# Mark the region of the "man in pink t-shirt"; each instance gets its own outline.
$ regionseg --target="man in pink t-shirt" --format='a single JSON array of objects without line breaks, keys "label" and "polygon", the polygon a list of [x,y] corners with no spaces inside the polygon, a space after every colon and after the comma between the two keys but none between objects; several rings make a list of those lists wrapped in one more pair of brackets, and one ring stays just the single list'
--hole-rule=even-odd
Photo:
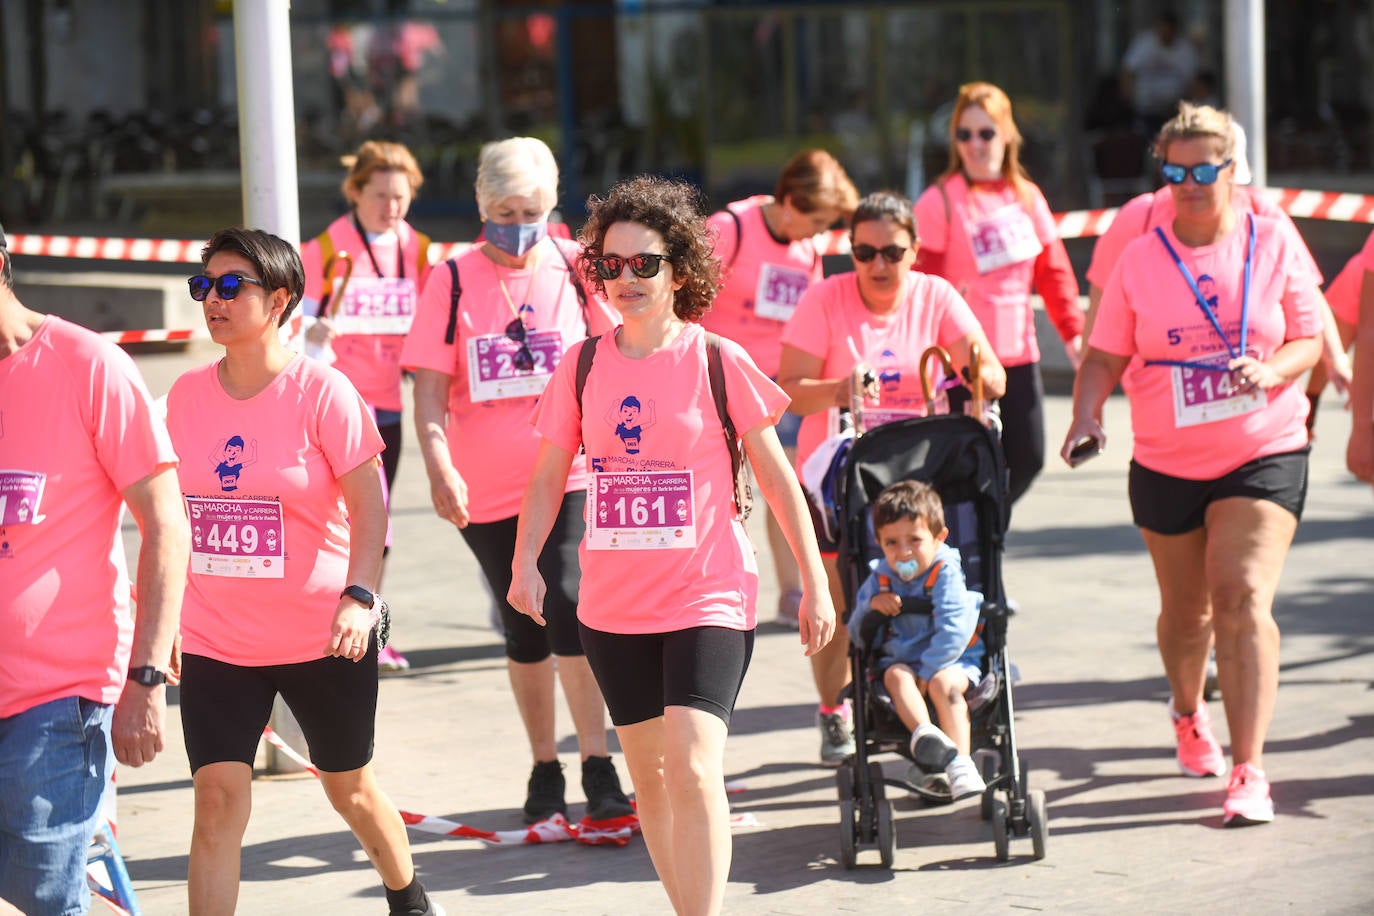
[{"label": "man in pink t-shirt", "polygon": [[[86,329],[26,309],[14,294],[11,259],[0,231],[0,535],[0,621],[9,637],[0,642],[0,865],[0,897],[29,913],[85,912],[91,902],[85,879],[86,855],[115,759],[135,767],[152,760],[164,747],[167,676],[179,615],[189,539],[176,485],[176,455],[137,370],[125,354]],[[138,615],[133,620],[120,524],[123,504],[128,503],[141,531]]]}]

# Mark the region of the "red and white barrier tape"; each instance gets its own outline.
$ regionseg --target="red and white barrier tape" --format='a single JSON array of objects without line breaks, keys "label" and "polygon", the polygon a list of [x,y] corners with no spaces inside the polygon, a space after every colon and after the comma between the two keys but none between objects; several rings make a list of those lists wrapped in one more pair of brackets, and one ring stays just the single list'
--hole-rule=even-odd
[{"label": "red and white barrier tape", "polygon": [[[16,234],[9,237],[10,251],[22,255],[160,263],[198,263],[203,241],[180,239],[157,239]],[[1374,223],[1374,195],[1270,187],[1263,191],[1292,217],[1368,223]],[[1062,238],[1075,238],[1099,235],[1109,226],[1117,211],[1112,209],[1070,211],[1054,214]],[[440,261],[457,256],[470,245],[465,242],[434,242],[435,258]],[[824,253],[842,253],[847,250],[847,235],[841,232],[833,237],[822,233]]]}]

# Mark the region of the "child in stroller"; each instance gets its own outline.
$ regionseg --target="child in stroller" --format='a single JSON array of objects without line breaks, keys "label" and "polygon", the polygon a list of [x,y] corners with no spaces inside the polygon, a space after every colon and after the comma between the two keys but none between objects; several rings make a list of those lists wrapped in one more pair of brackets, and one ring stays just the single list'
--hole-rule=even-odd
[{"label": "child in stroller", "polygon": [[[853,646],[876,648],[876,669],[904,726],[911,732],[910,753],[919,772],[944,774],[951,799],[957,800],[980,794],[987,788],[970,755],[970,716],[965,694],[971,684],[979,684],[984,650],[976,631],[983,595],[966,587],[958,549],[944,542],[948,534],[942,502],[933,488],[923,482],[904,480],[885,488],[872,505],[872,525],[883,556],[859,589],[848,626]],[[940,725],[932,723],[927,698],[934,709]]]}]

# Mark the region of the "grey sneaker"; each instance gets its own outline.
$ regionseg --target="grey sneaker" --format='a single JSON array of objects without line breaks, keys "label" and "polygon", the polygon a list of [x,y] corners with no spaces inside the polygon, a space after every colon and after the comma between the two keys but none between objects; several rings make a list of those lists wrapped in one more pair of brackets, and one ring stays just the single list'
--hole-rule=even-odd
[{"label": "grey sneaker", "polygon": [[945,773],[949,781],[950,791],[953,800],[958,800],[982,793],[986,789],[986,785],[970,757],[965,755],[958,755],[945,767]]},{"label": "grey sneaker", "polygon": [[842,713],[819,714],[819,725],[821,733],[821,744],[820,755],[822,764],[829,767],[838,767],[856,752],[851,719]]},{"label": "grey sneaker", "polygon": [[910,750],[913,760],[926,772],[944,772],[958,754],[957,747],[945,733],[933,724],[926,724],[918,727],[911,737]]}]

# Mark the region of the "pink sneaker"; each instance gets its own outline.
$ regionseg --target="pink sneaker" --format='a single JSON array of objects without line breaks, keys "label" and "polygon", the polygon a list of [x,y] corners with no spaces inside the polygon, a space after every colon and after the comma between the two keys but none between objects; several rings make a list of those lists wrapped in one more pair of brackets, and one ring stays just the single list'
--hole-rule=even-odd
[{"label": "pink sneaker", "polygon": [[1176,713],[1171,699],[1169,707],[1178,742],[1176,755],[1179,767],[1184,774],[1197,777],[1216,776],[1226,772],[1226,764],[1222,749],[1213,734],[1206,703],[1200,704],[1196,712],[1183,717]]},{"label": "pink sneaker", "polygon": [[1248,763],[1241,763],[1233,769],[1228,783],[1227,796],[1223,808],[1223,824],[1229,828],[1273,822],[1274,810],[1268,782],[1263,771]]},{"label": "pink sneaker", "polygon": [[378,667],[380,672],[397,672],[407,670],[411,667],[407,658],[389,645],[379,651],[378,656]]}]

